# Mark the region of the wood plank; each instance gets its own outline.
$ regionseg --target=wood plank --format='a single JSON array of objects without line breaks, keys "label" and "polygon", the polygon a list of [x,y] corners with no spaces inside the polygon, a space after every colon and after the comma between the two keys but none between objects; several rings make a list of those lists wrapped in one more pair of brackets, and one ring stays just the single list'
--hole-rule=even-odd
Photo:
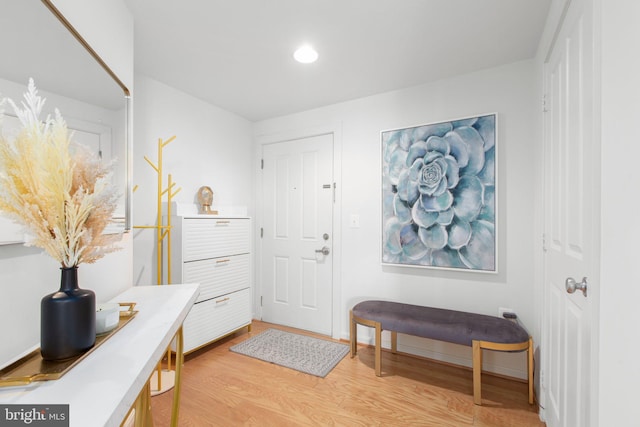
[{"label": "wood plank", "polygon": [[[323,379],[231,352],[230,347],[269,328],[275,328],[327,339],[323,336],[254,320],[251,333],[244,330],[187,356],[183,371],[180,426],[234,426],[238,425],[289,426],[343,425],[350,426],[395,425],[446,426],[544,426],[537,416],[537,407],[528,404],[527,383],[483,374],[483,406],[473,405],[473,376],[471,370],[421,358],[383,351],[382,358],[385,369],[381,378],[374,373],[375,352],[372,347],[358,346],[357,356],[352,359],[347,356]],[[152,398],[154,425],[158,427],[169,426],[173,390]]]}]

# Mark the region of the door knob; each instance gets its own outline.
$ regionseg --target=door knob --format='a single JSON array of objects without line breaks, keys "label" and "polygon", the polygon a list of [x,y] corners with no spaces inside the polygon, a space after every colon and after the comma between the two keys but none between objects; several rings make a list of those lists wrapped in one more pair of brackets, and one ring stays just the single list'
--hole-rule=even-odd
[{"label": "door knob", "polygon": [[330,251],[330,249],[326,246],[325,245],[322,249],[318,249],[314,251],[317,253],[321,253],[326,256],[327,255],[329,255]]},{"label": "door knob", "polygon": [[586,297],[587,295],[587,278],[583,277],[582,281],[578,283],[571,277],[570,277],[566,279],[565,283],[566,291],[571,294],[573,293],[577,290],[581,290],[582,291],[584,296]]}]

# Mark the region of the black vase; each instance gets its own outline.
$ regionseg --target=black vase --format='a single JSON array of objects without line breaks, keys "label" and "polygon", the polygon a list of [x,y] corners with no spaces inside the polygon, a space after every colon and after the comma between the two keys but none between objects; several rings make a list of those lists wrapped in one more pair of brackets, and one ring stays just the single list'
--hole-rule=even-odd
[{"label": "black vase", "polygon": [[95,295],[93,291],[78,288],[77,267],[61,268],[61,282],[59,290],[42,298],[41,303],[41,354],[43,359],[53,361],[67,359],[82,354],[94,346],[96,334],[95,325],[96,312]]}]

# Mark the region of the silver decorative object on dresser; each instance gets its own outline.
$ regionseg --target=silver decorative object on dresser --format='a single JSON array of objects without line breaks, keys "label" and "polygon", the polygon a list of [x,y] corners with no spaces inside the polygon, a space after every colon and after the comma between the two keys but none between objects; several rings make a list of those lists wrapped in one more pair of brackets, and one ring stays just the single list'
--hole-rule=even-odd
[{"label": "silver decorative object on dresser", "polygon": [[184,323],[184,352],[189,353],[245,327],[250,329],[252,317],[251,306],[251,219],[247,217],[224,217],[196,214],[171,216],[172,232],[171,247],[172,251],[171,262],[167,267],[172,269],[171,274],[174,283],[200,283],[200,294]]}]

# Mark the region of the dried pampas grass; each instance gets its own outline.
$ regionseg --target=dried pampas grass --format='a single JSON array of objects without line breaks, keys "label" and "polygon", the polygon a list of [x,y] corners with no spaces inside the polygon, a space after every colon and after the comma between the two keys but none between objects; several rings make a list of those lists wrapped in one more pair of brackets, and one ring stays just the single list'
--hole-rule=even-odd
[{"label": "dried pampas grass", "polygon": [[25,227],[32,238],[25,244],[42,248],[65,268],[93,262],[118,249],[114,244],[121,239],[119,234],[103,234],[104,229],[110,222],[117,205],[118,194],[112,184],[111,175],[112,164],[104,164],[83,146],[72,143],[65,121],[57,110],[53,119],[48,116],[43,122],[40,117],[45,100],[38,95],[34,83],[31,78],[21,107],[7,100],[22,124],[22,129],[12,142],[0,137],[0,211]]}]

